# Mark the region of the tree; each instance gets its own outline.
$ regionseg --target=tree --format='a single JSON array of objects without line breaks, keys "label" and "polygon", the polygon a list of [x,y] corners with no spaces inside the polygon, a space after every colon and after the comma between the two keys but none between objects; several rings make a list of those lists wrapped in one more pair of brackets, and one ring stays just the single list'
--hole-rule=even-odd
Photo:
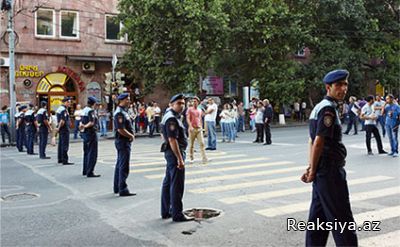
[{"label": "tree", "polygon": [[124,65],[132,71],[136,71],[135,76],[142,80],[146,81],[146,88],[150,88],[157,83],[164,85],[171,92],[191,91],[196,93],[199,79],[213,65],[213,58],[224,46],[226,38],[227,16],[223,13],[221,4],[219,0],[180,1],[176,0],[159,1],[155,0],[122,0],[119,2],[120,18],[125,26],[124,30],[128,35],[129,39],[132,44],[131,48],[124,58]]}]

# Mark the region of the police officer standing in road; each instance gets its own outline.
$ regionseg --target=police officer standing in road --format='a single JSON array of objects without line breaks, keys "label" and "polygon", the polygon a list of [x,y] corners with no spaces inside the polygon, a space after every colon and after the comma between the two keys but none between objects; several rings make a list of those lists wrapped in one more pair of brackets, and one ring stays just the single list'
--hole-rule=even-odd
[{"label": "police officer standing in road", "polygon": [[132,126],[130,117],[127,110],[130,104],[130,99],[129,94],[123,93],[118,96],[119,103],[117,108],[114,114],[115,138],[115,146],[117,150],[117,162],[115,167],[114,182],[114,193],[119,193],[119,196],[133,196],[137,194],[130,192],[126,183],[130,170],[130,163],[129,165],[131,149],[131,144],[135,137]]},{"label": "police officer standing in road", "polygon": [[69,140],[70,138],[70,118],[68,110],[68,107],[70,107],[71,102],[69,97],[64,97],[63,101],[62,99],[63,104],[58,108],[56,112],[58,125],[57,129],[59,133],[58,154],[58,163],[62,163],[64,165],[73,165],[74,163],[69,162],[68,159]]},{"label": "police officer standing in road", "polygon": [[29,110],[25,112],[24,116],[25,120],[26,128],[26,142],[27,154],[30,155],[34,155],[37,153],[34,153],[34,143],[36,131],[38,126],[35,118],[34,110],[34,106],[33,104],[29,104]]},{"label": "police officer standing in road", "polygon": [[84,154],[83,163],[83,176],[92,177],[100,177],[100,175],[94,174],[94,169],[97,161],[98,149],[98,140],[97,133],[98,119],[95,112],[95,108],[97,103],[97,99],[92,96],[88,98],[87,105],[83,110],[81,116],[81,121],[79,127],[83,140],[83,150]]},{"label": "police officer standing in road", "polygon": [[46,101],[42,101],[41,103],[41,107],[38,111],[36,117],[37,122],[39,126],[39,155],[40,159],[50,159],[50,157],[46,156],[45,152],[47,144],[48,139],[48,135],[52,130],[52,129],[48,121],[47,107],[47,103]]},{"label": "police officer standing in road", "polygon": [[185,128],[181,120],[180,115],[183,111],[185,106],[185,97],[181,94],[171,97],[170,104],[171,108],[167,111],[162,120],[162,131],[164,139],[164,142],[161,149],[164,153],[165,158],[167,163],[166,168],[166,173],[162,184],[161,215],[164,220],[172,217],[172,221],[179,222],[193,220],[193,218],[186,217],[182,212],[183,208],[182,200],[184,191],[185,169],[184,170],[185,155],[185,151],[188,145],[185,133]]},{"label": "police officer standing in road", "polygon": [[19,112],[15,114],[16,122],[16,146],[19,152],[24,152],[23,147],[26,143],[25,124],[25,120],[24,115],[27,110],[27,107],[23,105],[19,107]]},{"label": "police officer standing in road", "polygon": [[[327,93],[324,99],[318,104],[314,108],[310,116],[310,144],[309,167],[300,179],[306,183],[313,182],[312,200],[310,208],[309,217],[308,221],[317,224],[317,222],[346,222],[346,226],[355,225],[351,209],[345,169],[346,148],[342,142],[342,136],[341,125],[337,108],[338,102],[343,100],[347,92],[349,71],[343,70],[334,70],[325,75],[323,80]],[[339,229],[332,230],[333,237],[337,246],[357,246],[357,238],[355,229],[346,228],[342,233]],[[329,231],[325,230],[307,230],[306,237],[306,246],[326,246]]]}]

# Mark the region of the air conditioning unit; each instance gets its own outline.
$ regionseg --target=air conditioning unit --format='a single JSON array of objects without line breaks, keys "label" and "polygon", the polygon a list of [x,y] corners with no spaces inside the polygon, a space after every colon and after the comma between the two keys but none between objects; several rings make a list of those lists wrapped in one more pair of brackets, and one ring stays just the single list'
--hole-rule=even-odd
[{"label": "air conditioning unit", "polygon": [[95,70],[95,62],[85,62],[83,63],[82,64],[82,71],[85,72],[94,72]]},{"label": "air conditioning unit", "polygon": [[9,58],[0,57],[0,67],[9,67],[10,63],[10,62]]}]

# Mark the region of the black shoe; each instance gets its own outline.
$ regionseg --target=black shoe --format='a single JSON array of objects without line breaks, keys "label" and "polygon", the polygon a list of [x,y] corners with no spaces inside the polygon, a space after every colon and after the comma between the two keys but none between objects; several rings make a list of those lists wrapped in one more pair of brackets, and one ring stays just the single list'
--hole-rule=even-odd
[{"label": "black shoe", "polygon": [[46,157],[40,157],[40,159],[51,159],[51,157],[50,157],[44,156]]},{"label": "black shoe", "polygon": [[90,177],[99,177],[102,175],[91,173],[93,174],[89,174],[87,175],[88,179]]},{"label": "black shoe", "polygon": [[260,143],[258,142],[260,141],[257,140],[253,141],[253,143]]},{"label": "black shoe", "polygon": [[192,221],[196,219],[192,217],[183,216],[177,219],[173,219],[174,222],[183,222]]},{"label": "black shoe", "polygon": [[212,149],[208,147],[206,148],[204,149],[206,150],[212,150]]},{"label": "black shoe", "polygon": [[213,151],[217,150],[215,149],[217,148],[211,148],[208,150]]},{"label": "black shoe", "polygon": [[344,135],[348,135],[350,133],[346,132],[343,132]]},{"label": "black shoe", "polygon": [[168,219],[172,217],[172,216],[173,215],[169,214],[165,216],[160,217],[163,219]]},{"label": "black shoe", "polygon": [[66,162],[61,164],[65,165],[74,165],[74,163],[70,162]]},{"label": "black shoe", "polygon": [[379,151],[379,154],[387,154],[387,152],[383,150]]},{"label": "black shoe", "polygon": [[61,161],[56,162],[59,164],[64,163]]},{"label": "black shoe", "polygon": [[135,196],[136,194],[137,193],[125,192],[121,192],[120,194],[119,192],[119,196],[124,197],[131,196]]}]

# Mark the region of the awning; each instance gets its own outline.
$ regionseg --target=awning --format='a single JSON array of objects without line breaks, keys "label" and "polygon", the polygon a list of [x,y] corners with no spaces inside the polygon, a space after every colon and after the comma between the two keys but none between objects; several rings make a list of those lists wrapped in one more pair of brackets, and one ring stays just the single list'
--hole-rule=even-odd
[{"label": "awning", "polygon": [[80,61],[84,61],[101,62],[110,62],[112,61],[112,57],[102,57],[84,56],[67,56],[68,61],[69,60]]}]

